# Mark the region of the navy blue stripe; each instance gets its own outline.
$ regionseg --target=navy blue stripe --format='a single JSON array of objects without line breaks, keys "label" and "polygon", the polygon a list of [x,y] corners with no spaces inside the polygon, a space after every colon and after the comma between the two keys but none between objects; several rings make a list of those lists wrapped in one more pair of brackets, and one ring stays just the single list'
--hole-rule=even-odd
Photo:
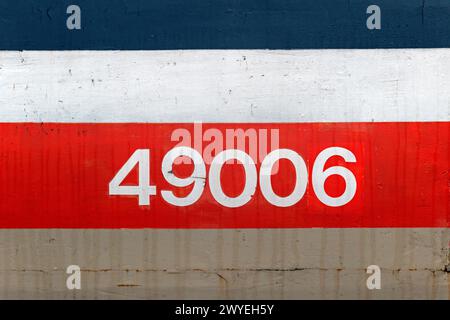
[{"label": "navy blue stripe", "polygon": [[[77,50],[82,49],[101,50],[118,49],[141,50],[172,49],[311,49],[334,48],[409,48],[450,47],[450,0],[219,0],[19,0],[0,0],[0,50]],[[81,6],[82,29],[69,31],[66,27],[66,7],[72,3]],[[366,7],[376,3],[381,9],[382,30],[368,30],[366,26]]]}]

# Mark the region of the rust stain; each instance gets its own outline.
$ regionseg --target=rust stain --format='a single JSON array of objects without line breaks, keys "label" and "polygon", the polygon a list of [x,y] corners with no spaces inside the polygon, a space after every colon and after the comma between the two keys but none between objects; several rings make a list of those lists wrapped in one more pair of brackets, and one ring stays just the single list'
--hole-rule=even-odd
[{"label": "rust stain", "polygon": [[224,283],[226,287],[228,284],[228,280],[223,276],[219,273],[216,272],[216,274]]},{"label": "rust stain", "polygon": [[117,287],[138,287],[141,285],[133,284],[117,284]]},{"label": "rust stain", "polygon": [[448,242],[447,253],[447,259],[446,264],[444,267],[444,273],[445,271],[447,273],[446,278],[447,276],[448,290],[448,299],[450,299],[450,275],[449,277],[450,271],[450,241]]},{"label": "rust stain", "polygon": [[[315,267],[294,267],[292,268],[227,268],[204,270],[205,269],[194,268],[178,269],[178,270],[159,268],[129,269],[81,269],[81,272],[134,272],[138,273],[143,272],[165,272],[171,274],[180,274],[188,272],[200,272],[204,273],[215,274],[227,282],[226,278],[219,272],[294,272],[311,270],[326,271],[334,271],[339,272],[347,270],[356,271],[362,271],[365,275],[366,269],[364,268],[343,268],[339,267],[335,268]],[[395,274],[406,271],[411,272],[416,272],[427,271],[431,273],[435,276],[439,273],[443,273],[450,274],[450,265],[446,265],[442,269],[424,268],[380,268],[384,271],[389,271]],[[55,271],[60,272],[62,271],[57,269],[52,270],[38,269],[9,269],[3,271],[24,272],[40,272],[47,273]]]}]

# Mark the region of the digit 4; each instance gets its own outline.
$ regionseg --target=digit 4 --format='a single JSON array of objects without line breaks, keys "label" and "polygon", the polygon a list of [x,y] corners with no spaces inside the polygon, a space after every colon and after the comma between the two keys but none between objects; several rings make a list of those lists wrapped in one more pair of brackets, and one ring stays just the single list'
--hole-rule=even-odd
[{"label": "digit 4", "polygon": [[[138,199],[139,205],[150,205],[150,195],[156,195],[156,186],[150,186],[150,149],[137,149],[119,170],[109,184],[109,195],[137,195]],[[120,185],[126,177],[136,165],[138,164],[138,186],[122,186]]]}]

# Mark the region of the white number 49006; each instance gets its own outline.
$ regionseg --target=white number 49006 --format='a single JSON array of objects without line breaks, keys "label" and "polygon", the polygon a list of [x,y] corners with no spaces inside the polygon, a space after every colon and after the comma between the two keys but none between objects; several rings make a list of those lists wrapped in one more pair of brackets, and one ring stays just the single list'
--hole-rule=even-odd
[{"label": "white number 49006", "polygon": [[[278,149],[270,153],[262,162],[259,177],[260,187],[263,197],[270,203],[278,207],[289,207],[294,205],[302,199],[306,191],[309,178],[305,161],[299,154],[289,149]],[[255,164],[248,154],[239,150],[231,149],[220,152],[214,159],[210,167],[208,181],[210,190],[214,199],[223,206],[233,208],[242,206],[249,202],[257,186],[258,176]],[[330,147],[319,153],[313,164],[311,180],[314,192],[320,201],[327,206],[334,207],[343,206],[352,200],[357,190],[357,183],[354,174],[347,168],[340,166],[335,166],[325,169],[325,164],[331,157],[338,156],[350,163],[356,162],[356,158],[352,152],[347,149],[339,147]],[[176,147],[168,152],[163,159],[161,167],[163,175],[167,182],[176,187],[186,187],[193,184],[191,192],[186,197],[177,197],[171,190],[162,190],[161,195],[166,202],[176,206],[189,206],[198,201],[204,190],[207,176],[204,162],[200,153],[190,147]],[[120,169],[109,184],[109,195],[138,195],[139,205],[150,205],[150,196],[156,194],[156,186],[150,186],[150,149],[137,149]],[[283,197],[276,195],[272,187],[271,174],[273,165],[280,159],[288,159],[294,166],[297,178],[294,189],[290,195]],[[245,187],[239,196],[229,197],[222,191],[221,170],[226,161],[233,159],[238,160],[244,168],[245,174]],[[174,159],[183,156],[191,158],[194,163],[194,169],[190,177],[184,178],[176,177],[173,173]],[[344,191],[340,196],[334,197],[327,194],[325,190],[325,182],[331,175],[338,175],[344,179],[346,186]],[[137,164],[139,169],[138,186],[120,186],[124,179]]]}]

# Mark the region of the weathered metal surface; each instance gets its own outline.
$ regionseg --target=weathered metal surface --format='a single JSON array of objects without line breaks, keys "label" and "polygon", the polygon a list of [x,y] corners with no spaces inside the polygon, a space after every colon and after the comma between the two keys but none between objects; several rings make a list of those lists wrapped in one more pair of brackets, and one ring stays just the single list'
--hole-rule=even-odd
[{"label": "weathered metal surface", "polygon": [[[447,0],[349,0],[266,0],[262,2],[258,0],[233,1],[225,0],[173,0],[169,1],[147,0],[88,0],[66,1],[42,0],[37,1],[21,0],[12,1],[2,0],[0,4],[2,15],[0,22],[0,50],[77,50],[81,49],[102,50],[166,50],[189,49],[318,49],[341,48],[406,48],[449,47],[450,7]],[[67,6],[77,4],[81,9],[81,30],[66,30]],[[381,8],[381,30],[368,30],[366,26],[367,8],[375,4]]]},{"label": "weathered metal surface", "polygon": [[[243,124],[203,124],[202,131],[185,124],[40,124],[3,123],[0,128],[0,164],[4,171],[0,191],[0,211],[5,213],[0,220],[0,228],[226,228],[397,227],[447,227],[449,146],[447,138],[450,126],[444,122],[409,123]],[[135,151],[143,148],[149,150],[149,185],[155,186],[155,192],[150,195],[112,193],[108,187],[114,176]],[[320,153],[334,146],[344,148],[354,155],[355,161],[350,163],[334,158],[327,159],[327,166],[345,168],[354,178],[354,187],[342,178],[334,177],[323,183],[325,192],[336,197],[351,189],[355,192],[343,203],[334,204],[320,195],[320,176],[315,168]],[[226,140],[215,148],[238,149],[253,155],[255,177],[248,177],[240,163],[223,165],[217,184],[213,184],[215,165],[207,159],[221,157],[207,152],[209,142],[199,145],[204,135],[211,132],[216,133],[218,139]],[[198,154],[203,154],[204,174],[192,173],[194,164],[172,165],[164,170],[168,153],[180,144],[171,138],[176,130],[186,132],[192,138],[182,144],[186,148],[196,147]],[[304,159],[304,174],[293,168],[289,162],[280,163],[271,178],[270,188],[264,181],[262,161],[268,157],[267,153],[280,148],[288,148]],[[172,192],[180,199],[188,198],[192,188],[172,185],[167,176],[196,176],[199,194],[187,205],[183,202],[170,200],[165,193]],[[225,138],[228,130],[255,133],[277,130],[276,141],[256,138],[247,144],[236,143],[234,138]],[[235,200],[221,200],[217,194],[222,190],[233,199],[240,197],[244,185],[255,184],[248,197],[239,203]],[[136,186],[143,173],[140,168],[129,173],[122,185]],[[303,194],[293,190],[298,181],[304,182]],[[268,196],[268,187],[281,196],[274,200]],[[393,137],[386,142],[385,135]]]},{"label": "weathered metal surface", "polygon": [[[435,162],[425,161],[402,148],[390,151],[398,160],[359,171],[381,171],[387,166],[393,166],[401,176],[410,160],[421,164],[427,170],[419,171],[429,178],[425,184],[411,186],[418,198],[429,193],[416,206],[431,210],[431,216],[415,215],[418,220],[431,218],[435,223],[426,223],[417,228],[376,228],[325,228],[275,229],[133,229],[121,229],[120,219],[113,229],[0,229],[0,298],[288,298],[368,298],[415,298],[448,299],[450,290],[448,271],[449,258],[448,195],[442,187],[448,180],[448,169],[440,167],[436,172],[436,163],[448,163],[448,153],[444,147],[449,137],[444,129],[442,135],[430,136],[427,132],[412,144],[438,158]],[[50,122],[79,123],[151,123],[162,126],[167,123],[202,121],[213,123],[346,123],[351,134],[362,122],[389,122],[448,125],[450,102],[450,51],[446,49],[418,50],[234,51],[128,52],[0,52],[0,117],[4,128],[13,125],[24,128]],[[74,263],[82,268],[82,290],[66,289],[66,267]],[[369,291],[366,286],[366,268],[373,263],[381,267],[382,290]],[[26,144],[9,136],[2,148],[3,162],[9,151]],[[36,166],[48,170],[30,174],[30,180],[57,169],[44,161]],[[32,172],[29,168],[21,170],[24,160],[11,158],[15,172]],[[3,208],[0,227],[4,227],[16,217],[8,217],[8,208]],[[83,168],[90,165],[77,158],[66,170]],[[84,177],[85,182],[104,186],[106,197],[108,180],[99,181]],[[43,218],[35,227],[44,222],[46,210],[53,204],[37,207]],[[369,175],[361,175],[365,182],[382,189]],[[58,190],[57,184],[43,184],[41,191]],[[22,201],[19,193],[9,194],[6,189],[2,196],[15,197],[17,203]],[[399,142],[411,141],[411,135],[396,135]],[[60,151],[69,146],[67,139],[59,139]],[[405,207],[418,199],[405,197]],[[1,178],[10,181],[15,178],[3,172]],[[84,223],[81,212],[73,221]],[[370,150],[371,144],[362,144],[362,150]],[[61,222],[61,216],[54,210],[55,220]],[[62,178],[71,175],[64,170],[60,172]],[[374,212],[374,219],[387,212]],[[386,145],[394,139],[386,135]],[[50,141],[43,136],[35,141]],[[16,186],[27,180],[14,181]],[[79,202],[89,203],[86,197]],[[23,224],[31,222],[24,217]]]},{"label": "weathered metal surface", "polygon": [[[259,229],[215,230],[114,230],[46,229],[0,230],[0,298],[17,299],[29,298],[48,299],[63,298],[116,299],[146,298],[209,299],[213,298],[232,299],[449,299],[450,285],[448,274],[445,270],[449,257],[448,244],[450,237],[448,229],[390,229]],[[82,290],[69,291],[66,287],[66,267],[76,263],[82,268]],[[381,290],[368,290],[366,286],[366,267],[375,263],[381,267]]]},{"label": "weathered metal surface", "polygon": [[215,50],[146,51],[0,51],[0,104],[1,122],[73,122],[77,123],[112,122],[191,123],[197,121],[206,122],[267,122],[271,123],[290,122],[363,122],[410,121],[450,121],[450,85],[450,49],[412,49],[380,50]]}]

